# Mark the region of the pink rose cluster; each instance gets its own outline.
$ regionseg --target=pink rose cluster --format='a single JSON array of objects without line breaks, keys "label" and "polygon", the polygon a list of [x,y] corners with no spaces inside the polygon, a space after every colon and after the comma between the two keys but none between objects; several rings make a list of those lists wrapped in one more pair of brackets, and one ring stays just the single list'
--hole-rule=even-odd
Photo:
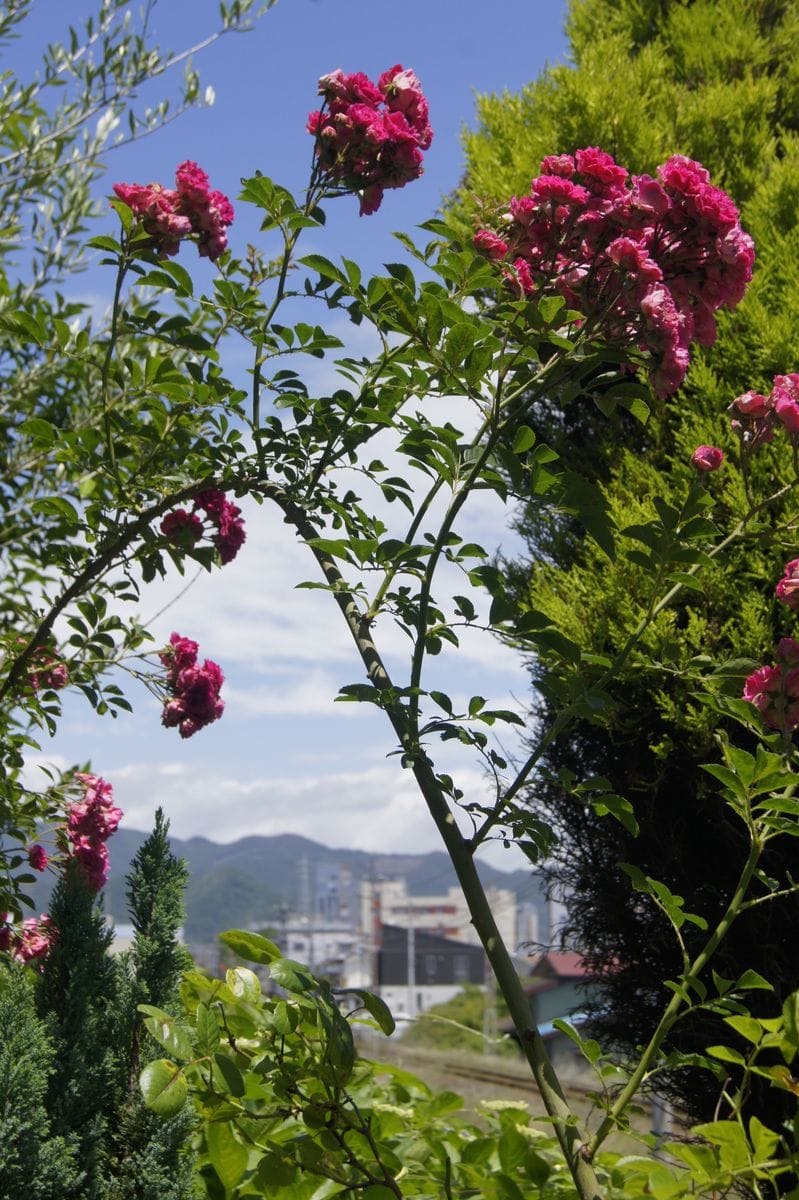
[{"label": "pink rose cluster", "polygon": [[42,689],[61,690],[69,684],[69,673],[68,666],[54,654],[42,647],[35,651],[31,660],[33,665],[28,677],[32,689],[35,693]]},{"label": "pink rose cluster", "polygon": [[658,170],[658,177],[632,176],[607,153],[593,146],[571,154],[550,155],[541,162],[541,174],[533,179],[529,196],[512,197],[499,230],[479,229],[474,238],[475,248],[502,265],[503,274],[519,297],[557,293],[584,317],[584,328],[620,347],[634,346],[649,353],[654,362],[649,375],[657,395],[665,396],[677,389],[686,374],[692,340],[709,347],[716,340],[716,310],[737,306],[752,275],[755,245],[741,227],[737,209],[728,195],[711,184],[708,171],[699,163],[681,155],[672,156]]},{"label": "pink rose cluster", "polygon": [[27,855],[30,866],[35,870],[40,871],[44,871],[49,861],[49,857],[44,847],[40,844],[36,843],[27,847]]},{"label": "pink rose cluster", "polygon": [[196,236],[200,255],[215,262],[227,247],[226,229],[234,220],[234,210],[230,201],[221,191],[210,189],[208,176],[195,162],[187,160],[177,168],[175,189],[169,189],[155,182],[147,185],[116,183],[113,191],[133,212],[149,235],[160,258],[177,255],[182,241],[192,235]]},{"label": "pink rose cluster", "polygon": [[198,643],[173,632],[170,638],[170,645],[158,656],[167,670],[166,680],[169,696],[165,703],[162,715],[162,724],[168,728],[177,727],[182,738],[188,738],[194,735],[197,731],[220,718],[224,709],[224,703],[218,695],[225,678],[218,664],[206,658],[202,666],[197,665]]},{"label": "pink rose cluster", "polygon": [[26,918],[19,929],[15,929],[8,921],[8,913],[0,913],[0,951],[6,952],[15,960],[22,963],[41,962],[47,955],[56,936],[56,931],[49,917],[43,913],[39,918]]},{"label": "pink rose cluster", "polygon": [[772,441],[776,428],[782,426],[794,440],[799,441],[799,372],[774,376],[772,389],[768,396],[751,390],[736,398],[728,408],[732,416],[731,427],[740,437],[744,449],[752,454],[760,445]]},{"label": "pink rose cluster", "polygon": [[[168,540],[180,548],[191,549],[207,533],[219,553],[223,566],[233,560],[246,539],[246,534],[240,508],[228,500],[220,489],[206,489],[193,498],[191,513],[182,507],[169,513],[161,521],[161,531]],[[209,525],[204,524],[203,516]]]},{"label": "pink rose cluster", "polygon": [[100,777],[89,774],[77,774],[76,778],[85,786],[83,800],[71,804],[68,810],[66,831],[73,857],[80,863],[88,885],[97,893],[107,881],[109,870],[109,859],[106,841],[116,831],[123,812],[112,803],[113,786]]},{"label": "pink rose cluster", "polygon": [[791,731],[799,727],[799,642],[787,637],[780,640],[775,650],[776,665],[759,667],[746,679],[742,697],[756,706],[761,713],[765,724],[770,728]]},{"label": "pink rose cluster", "polygon": [[398,64],[383,73],[375,84],[363,73],[345,74],[339,69],[319,78],[319,91],[325,102],[321,109],[308,115],[307,129],[316,138],[316,157],[321,177],[348,191],[360,193],[360,215],[377,212],[386,189],[399,188],[422,175],[423,152],[429,148],[433,134],[428,118],[428,105],[416,74]]}]

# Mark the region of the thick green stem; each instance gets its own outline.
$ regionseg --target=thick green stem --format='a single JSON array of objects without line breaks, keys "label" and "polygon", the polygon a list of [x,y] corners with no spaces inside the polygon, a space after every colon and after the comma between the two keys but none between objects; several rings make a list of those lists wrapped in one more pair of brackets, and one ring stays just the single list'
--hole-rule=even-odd
[{"label": "thick green stem", "polygon": [[[474,927],[486,952],[518,1032],[523,1049],[572,1175],[580,1200],[598,1200],[601,1194],[594,1169],[583,1152],[584,1142],[576,1117],[570,1108],[548,1056],[543,1040],[531,1019],[530,1007],[512,960],[497,927],[468,843],[460,831],[430,761],[414,739],[407,709],[392,696],[394,686],[371,635],[371,622],[360,609],[332,558],[315,547],[313,552],[347,624],[371,683],[386,697],[383,706],[414,773],[418,785],[449,854],[464,894]],[[277,503],[285,517],[305,542],[313,541],[319,534],[304,511],[275,486],[263,485],[262,492]]]},{"label": "thick green stem", "polygon": [[118,325],[121,306],[121,292],[129,261],[125,250],[120,258],[116,277],[108,342],[101,371],[101,393],[103,409],[104,436],[112,472],[118,481],[116,457],[111,423],[110,370],[113,359],[118,333]]}]

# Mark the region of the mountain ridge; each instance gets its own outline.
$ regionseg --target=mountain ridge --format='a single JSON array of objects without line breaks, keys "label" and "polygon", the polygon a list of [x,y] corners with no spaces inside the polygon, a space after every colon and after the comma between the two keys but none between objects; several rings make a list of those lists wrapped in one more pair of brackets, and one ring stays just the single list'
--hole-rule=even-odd
[{"label": "mountain ridge", "polygon": [[[169,836],[174,855],[185,860],[190,871],[186,896],[186,935],[190,941],[212,940],[220,930],[260,922],[265,926],[278,921],[282,905],[295,910],[301,906],[303,871],[307,880],[314,870],[339,866],[350,869],[354,880],[372,877],[405,877],[410,895],[440,894],[458,883],[451,862],[443,851],[395,854],[375,853],[343,847],[332,847],[297,834],[249,835],[227,844],[202,836],[181,839]],[[104,893],[105,911],[118,923],[128,922],[125,881],[133,857],[147,836],[145,831],[119,828],[109,843],[111,871]],[[540,902],[541,884],[532,868],[507,871],[478,862],[478,869],[484,883],[512,890],[520,901]],[[29,890],[38,909],[45,912],[54,880],[48,872]]]}]

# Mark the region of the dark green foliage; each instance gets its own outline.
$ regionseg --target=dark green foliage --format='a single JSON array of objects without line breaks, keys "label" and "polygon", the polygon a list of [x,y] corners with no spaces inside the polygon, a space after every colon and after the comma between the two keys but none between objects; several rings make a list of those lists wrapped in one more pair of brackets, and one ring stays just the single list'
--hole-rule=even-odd
[{"label": "dark green foliage", "polygon": [[[714,515],[723,528],[746,509],[726,406],[748,388],[768,391],[773,375],[799,368],[794,316],[799,306],[799,71],[795,49],[799,3],[772,0],[572,0],[568,24],[572,62],[550,70],[520,94],[480,100],[481,129],[467,136],[468,174],[457,204],[460,218],[473,225],[478,194],[489,208],[528,188],[542,155],[599,144],[632,170],[650,172],[675,151],[701,160],[742,207],[742,223],[755,239],[758,255],[755,278],[740,309],[721,320],[718,344],[709,352],[696,352],[684,387],[640,426],[628,418],[607,420],[585,402],[531,414],[530,423],[577,470],[598,482],[616,527],[653,519],[655,498],[681,503],[690,485],[689,455],[700,441],[722,446],[732,462],[709,483],[720,504]],[[691,687],[672,673],[700,653],[722,660],[743,655],[767,662],[775,640],[795,630],[795,620],[773,600],[773,585],[798,547],[789,533],[778,549],[764,550],[757,536],[737,545],[720,566],[702,574],[702,586],[660,616],[629,660],[601,718],[573,724],[546,754],[545,770],[527,798],[560,834],[560,851],[549,869],[550,883],[573,894],[567,938],[604,974],[598,1034],[631,1054],[647,1035],[670,993],[657,982],[680,973],[675,936],[651,903],[631,902],[630,883],[615,865],[630,860],[686,898],[686,907],[714,921],[735,881],[745,850],[734,821],[697,765],[717,758],[712,733],[718,719],[699,705]],[[648,607],[650,580],[622,551],[613,563],[570,517],[548,515],[531,505],[520,520],[536,566],[518,562],[509,568],[517,594],[594,653],[615,653]],[[799,985],[795,940],[799,903],[793,898],[752,910],[732,931],[715,969],[735,979],[745,967],[757,969],[775,984],[776,998],[758,993],[761,1014],[778,1010],[784,996]],[[597,774],[634,805],[641,834],[635,841],[613,820],[598,815],[558,780],[564,768],[579,780]],[[711,1074],[698,1072],[674,1082],[680,1103],[695,1117],[711,1119],[721,1086]],[[541,660],[532,666],[543,729],[558,709],[559,665]],[[680,1021],[670,1044],[690,1051],[720,1038],[712,1017]],[[791,1099],[765,1086],[754,1090],[748,1108],[774,1127],[791,1108]],[[765,495],[782,480],[787,455],[773,446],[757,465],[756,494]],[[771,849],[769,869],[782,879],[795,860],[794,845]],[[689,945],[703,935],[686,926]],[[771,530],[787,512],[771,515]]]},{"label": "dark green foliage", "polygon": [[170,853],[168,823],[159,809],[154,830],[136,854],[128,880],[128,898],[135,935],[131,954],[115,959],[110,955],[111,934],[77,864],[73,860],[53,893],[50,913],[58,934],[35,991],[42,1025],[49,1029],[52,1065],[45,1108],[54,1132],[63,1136],[76,1153],[80,1171],[57,1196],[79,1200],[182,1200],[191,1194],[192,1159],[186,1148],[192,1124],[188,1111],[166,1122],[145,1108],[138,1087],[139,1072],[158,1048],[147,1036],[138,1004],[168,1007],[176,998],[181,973],[191,962],[176,938],[184,917],[182,895],[187,875],[185,864]]},{"label": "dark green foliage", "polygon": [[55,1200],[71,1192],[78,1178],[74,1145],[71,1140],[53,1134],[46,1102],[48,1083],[54,1064],[54,1051],[44,1023],[36,1012],[33,987],[34,973],[26,968],[11,965],[0,967],[0,1196],[15,1200]]},{"label": "dark green foliage", "polygon": [[79,1189],[63,1193],[84,1200],[102,1200],[107,1166],[107,1120],[113,1104],[115,1082],[119,1070],[117,992],[114,963],[108,952],[112,938],[77,860],[71,859],[53,894],[49,915],[58,934],[45,964],[37,991],[38,1012],[47,1020],[55,1051],[55,1070],[49,1084],[47,1104],[54,1132],[76,1140],[82,1177]]},{"label": "dark green foliage", "polygon": [[147,1035],[137,1005],[146,1004],[168,1009],[175,999],[181,974],[192,962],[178,941],[178,933],[185,918],[183,895],[188,875],[186,864],[171,853],[168,837],[169,824],[159,808],[153,832],[137,852],[126,882],[130,916],[136,934],[129,957],[120,961],[120,1022],[124,1043],[121,1090],[113,1125],[113,1185],[108,1192],[109,1200],[180,1200],[191,1193],[192,1159],[185,1147],[193,1123],[189,1110],[166,1121],[145,1108],[138,1086],[139,1073],[149,1060],[159,1056],[159,1048]]}]

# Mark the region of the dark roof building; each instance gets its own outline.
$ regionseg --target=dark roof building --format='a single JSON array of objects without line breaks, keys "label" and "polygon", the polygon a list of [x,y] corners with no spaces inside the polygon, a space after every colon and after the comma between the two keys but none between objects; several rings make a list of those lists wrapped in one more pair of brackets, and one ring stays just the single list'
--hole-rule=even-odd
[{"label": "dark roof building", "polygon": [[461,987],[467,983],[483,984],[484,980],[484,953],[481,947],[454,941],[445,937],[417,930],[409,937],[409,929],[384,924],[381,928],[381,943],[378,953],[378,985],[382,987],[408,986],[409,964],[409,941],[413,942],[414,975],[415,983],[420,986],[457,985]]}]

